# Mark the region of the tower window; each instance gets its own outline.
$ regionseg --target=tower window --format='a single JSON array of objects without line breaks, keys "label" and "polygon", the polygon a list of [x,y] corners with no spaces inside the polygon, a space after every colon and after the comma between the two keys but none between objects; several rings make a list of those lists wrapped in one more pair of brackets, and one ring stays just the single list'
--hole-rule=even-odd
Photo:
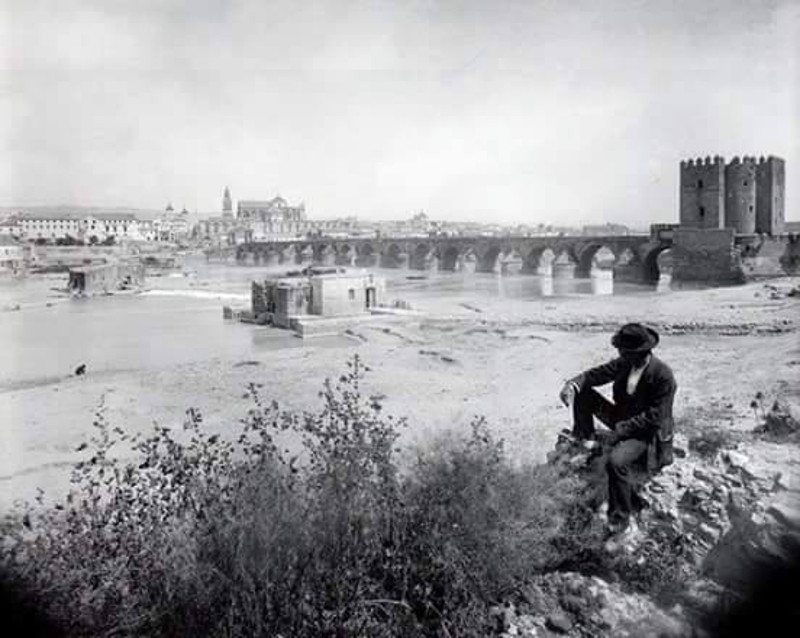
[{"label": "tower window", "polygon": [[744,180],[743,185],[744,186],[746,187],[748,184],[747,180]]},{"label": "tower window", "polygon": [[702,206],[700,206],[699,209],[699,214],[700,218],[704,218],[705,214],[705,208]]},{"label": "tower window", "polygon": [[702,179],[699,180],[697,185],[699,189],[702,189],[704,185]]}]

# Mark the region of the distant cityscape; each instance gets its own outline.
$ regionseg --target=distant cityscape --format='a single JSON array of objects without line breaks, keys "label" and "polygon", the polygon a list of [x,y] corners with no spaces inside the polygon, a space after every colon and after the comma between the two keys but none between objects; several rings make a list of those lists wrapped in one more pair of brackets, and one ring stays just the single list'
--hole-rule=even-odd
[{"label": "distant cityscape", "polygon": [[621,224],[611,223],[578,227],[542,223],[508,225],[467,221],[438,221],[423,211],[412,213],[405,220],[367,220],[351,216],[329,219],[315,219],[309,215],[303,202],[293,206],[279,195],[267,200],[239,200],[234,207],[230,189],[226,187],[223,193],[221,211],[207,214],[190,213],[185,207],[178,211],[170,203],[161,211],[122,209],[100,209],[80,207],[21,207],[0,213],[0,235],[20,241],[45,245],[109,245],[140,242],[172,244],[200,247],[226,247],[254,241],[274,241],[313,238],[377,237],[386,236],[406,237],[440,235],[455,236],[518,236],[572,234],[599,235],[626,235],[637,231]]}]

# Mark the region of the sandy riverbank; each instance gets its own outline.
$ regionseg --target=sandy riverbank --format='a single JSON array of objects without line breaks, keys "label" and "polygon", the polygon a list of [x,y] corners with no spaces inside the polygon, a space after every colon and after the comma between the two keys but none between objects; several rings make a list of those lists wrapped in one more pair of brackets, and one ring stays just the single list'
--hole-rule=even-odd
[{"label": "sandy riverbank", "polygon": [[[38,486],[57,491],[64,488],[70,462],[80,458],[74,448],[90,434],[93,413],[103,396],[110,422],[135,430],[148,429],[154,420],[177,424],[188,406],[201,408],[209,427],[230,432],[250,405],[243,395],[248,382],[263,383],[265,395],[290,408],[316,407],[322,380],[343,371],[347,359],[357,352],[372,370],[367,380],[369,392],[385,395],[386,411],[410,419],[404,443],[422,442],[447,430],[465,431],[474,415],[486,415],[492,429],[506,439],[516,458],[540,460],[552,446],[555,433],[569,422],[568,412],[558,403],[557,392],[564,378],[613,355],[608,338],[617,324],[635,319],[654,325],[663,332],[658,354],[674,368],[680,387],[675,410],[680,418],[694,418],[709,425],[742,428],[754,425],[750,402],[757,390],[800,402],[800,299],[783,294],[800,283],[796,278],[774,282],[779,294],[759,283],[733,288],[626,296],[568,297],[555,300],[472,299],[467,303],[449,298],[414,300],[423,317],[382,317],[354,325],[349,339],[335,345],[308,340],[301,345],[243,354],[242,348],[208,359],[148,369],[107,370],[80,377],[51,378],[9,387],[0,394],[0,420],[3,424],[0,458],[0,506],[6,506],[16,497],[31,497]],[[230,326],[231,330],[253,330],[244,326]]]}]

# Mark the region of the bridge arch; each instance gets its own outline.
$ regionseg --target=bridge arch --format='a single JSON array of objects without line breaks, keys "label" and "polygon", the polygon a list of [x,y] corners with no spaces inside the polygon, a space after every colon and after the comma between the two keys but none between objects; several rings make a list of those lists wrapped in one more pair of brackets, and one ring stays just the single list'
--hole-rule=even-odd
[{"label": "bridge arch", "polygon": [[662,244],[651,249],[644,255],[642,264],[644,281],[651,284],[658,283],[659,279],[662,274],[672,274],[672,252],[669,246]]},{"label": "bridge arch", "polygon": [[404,251],[398,243],[393,242],[389,244],[381,254],[381,266],[388,268],[400,268],[407,267],[409,258],[408,254]]},{"label": "bridge arch", "polygon": [[598,261],[607,266],[613,266],[616,257],[614,252],[607,244],[599,243],[592,243],[582,249],[578,254],[577,266],[575,274],[579,277],[589,277],[594,266],[599,265]]},{"label": "bridge arch", "polygon": [[459,260],[459,269],[464,272],[469,273],[473,273],[478,271],[479,256],[475,246],[469,245],[460,253]]},{"label": "bridge arch", "polygon": [[364,267],[374,267],[378,265],[378,254],[373,246],[370,242],[366,242],[356,247],[357,256],[356,257],[356,265]]},{"label": "bridge arch", "polygon": [[579,265],[579,258],[575,253],[573,248],[569,246],[560,246],[552,248],[555,256],[552,262],[551,267],[553,276],[575,276]]},{"label": "bridge arch", "polygon": [[282,248],[278,247],[277,249],[279,261],[280,264],[296,264],[297,260],[296,259],[297,246],[292,243],[287,245]]},{"label": "bridge arch", "polygon": [[297,265],[306,264],[311,264],[314,260],[314,249],[313,245],[306,243],[296,245],[295,257],[295,261]]},{"label": "bridge arch", "polygon": [[513,247],[509,247],[500,253],[500,272],[503,274],[517,274],[521,272],[524,264],[524,259],[518,250]]},{"label": "bridge arch", "polygon": [[430,243],[421,243],[416,245],[410,255],[409,268],[416,270],[428,270],[431,265],[431,262],[435,259],[434,248]]},{"label": "bridge arch", "polygon": [[628,246],[620,251],[613,265],[613,276],[616,281],[621,281],[633,283],[640,283],[645,279],[644,274],[644,268],[641,257],[638,251],[632,247]]},{"label": "bridge arch", "polygon": [[443,271],[454,272],[459,269],[459,265],[461,252],[457,246],[453,245],[449,245],[440,249],[439,260],[439,269]]},{"label": "bridge arch", "polygon": [[269,266],[269,267],[277,265],[281,263],[281,258],[280,251],[274,246],[270,244],[262,247],[256,253],[256,263],[265,266]]},{"label": "bridge arch", "polygon": [[351,266],[355,263],[356,257],[356,250],[351,244],[345,243],[338,246],[336,250],[336,256],[335,260],[337,265],[347,266]]},{"label": "bridge arch", "polygon": [[495,273],[499,272],[499,259],[503,248],[498,244],[490,244],[481,252],[475,254],[478,258],[476,265],[476,272]]},{"label": "bridge arch", "polygon": [[326,243],[320,243],[315,246],[314,253],[314,261],[319,264],[327,266],[335,265],[337,254],[333,245]]},{"label": "bridge arch", "polygon": [[548,275],[552,274],[552,264],[556,257],[552,249],[547,246],[536,246],[521,255],[523,260],[522,269],[523,273],[543,275]]}]

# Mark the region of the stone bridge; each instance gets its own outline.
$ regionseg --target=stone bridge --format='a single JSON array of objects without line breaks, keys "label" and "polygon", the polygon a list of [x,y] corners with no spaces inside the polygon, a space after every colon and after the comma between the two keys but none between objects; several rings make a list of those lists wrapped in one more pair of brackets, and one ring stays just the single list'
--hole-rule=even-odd
[{"label": "stone bridge", "polygon": [[374,238],[320,238],[245,243],[236,247],[236,258],[238,263],[268,265],[284,264],[288,266],[308,263],[368,267],[407,268],[415,270],[461,271],[493,273],[508,273],[551,274],[554,269],[571,269],[576,277],[589,277],[594,265],[613,269],[615,278],[623,281],[642,282],[657,281],[659,276],[658,255],[672,246],[671,236],[648,235],[600,236],[553,236]]}]

